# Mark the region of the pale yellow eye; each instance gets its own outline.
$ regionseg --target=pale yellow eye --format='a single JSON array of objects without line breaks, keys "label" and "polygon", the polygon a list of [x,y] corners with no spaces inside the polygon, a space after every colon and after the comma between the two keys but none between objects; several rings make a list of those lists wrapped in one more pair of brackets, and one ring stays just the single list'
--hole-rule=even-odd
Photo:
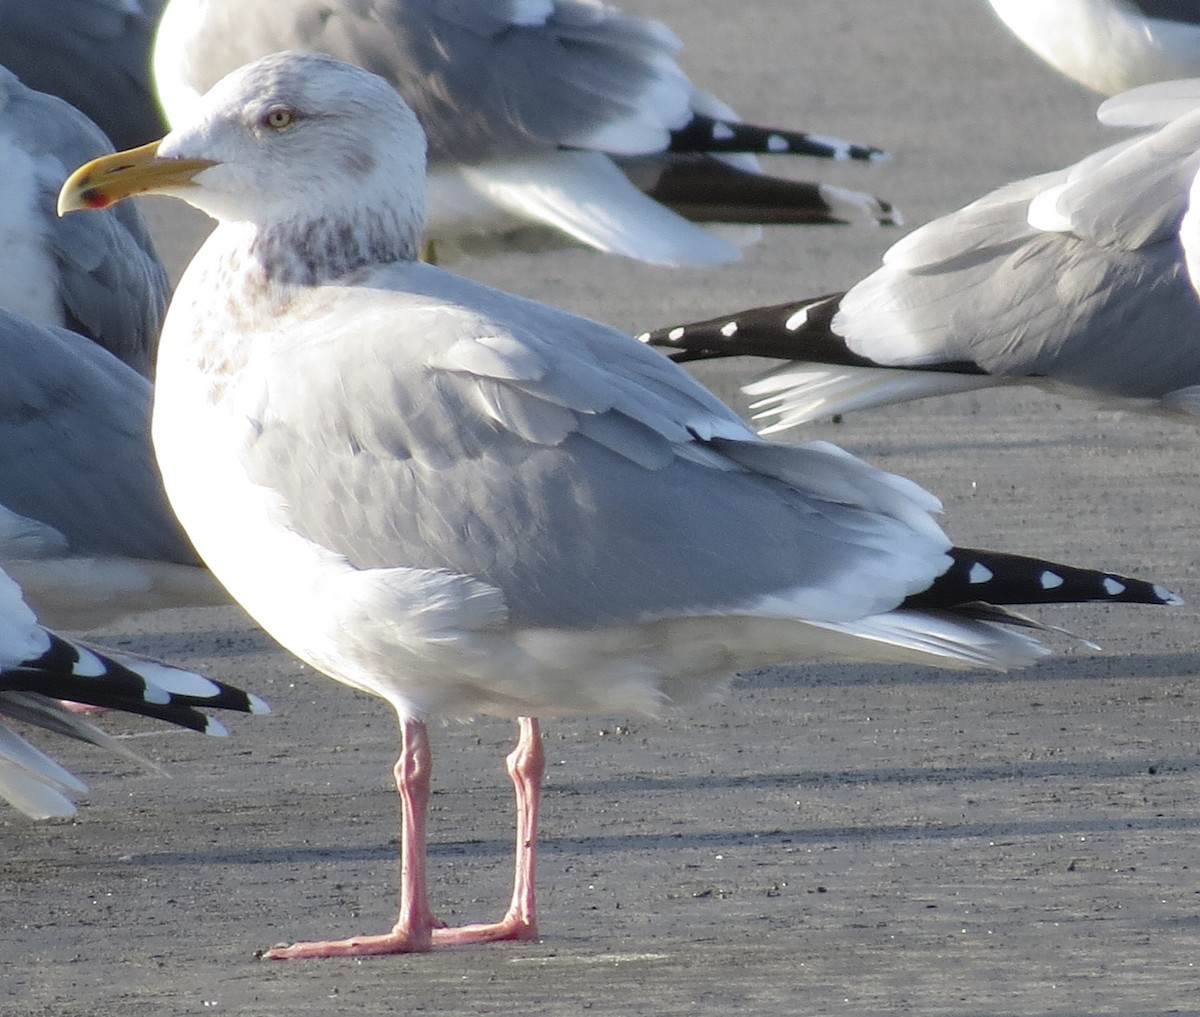
[{"label": "pale yellow eye", "polygon": [[281,129],[287,127],[293,122],[294,116],[292,112],[286,109],[273,109],[268,112],[263,119],[263,123],[267,126],[274,129]]}]

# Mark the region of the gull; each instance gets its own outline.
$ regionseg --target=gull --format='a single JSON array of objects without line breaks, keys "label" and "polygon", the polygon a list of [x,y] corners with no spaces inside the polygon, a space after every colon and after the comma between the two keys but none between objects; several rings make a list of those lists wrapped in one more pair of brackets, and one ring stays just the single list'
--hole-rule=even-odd
[{"label": "gull", "polygon": [[114,145],[123,148],[144,143],[160,135],[166,126],[151,81],[151,46],[164,0],[0,0],[0,63],[18,75],[29,88],[55,95],[81,111],[102,129]]},{"label": "gull", "polygon": [[[39,616],[50,626],[71,630],[90,628],[143,609],[227,602],[199,559],[167,503],[149,441],[150,383],[157,341],[170,287],[142,217],[133,204],[93,217],[60,218],[55,211],[56,197],[70,169],[114,148],[92,121],[62,100],[27,87],[10,71],[0,66],[0,164],[4,165],[5,187],[0,204],[0,240],[6,259],[0,278],[0,548],[0,560],[16,578]],[[0,3],[0,26],[19,13]],[[32,18],[36,4],[19,16]]]},{"label": "gull", "polygon": [[1152,130],[1102,150],[1065,169],[1012,183],[910,233],[887,251],[880,268],[845,292],[738,311],[695,323],[670,325],[639,335],[641,342],[678,349],[683,359],[749,354],[788,360],[744,387],[768,435],[797,424],[857,409],[1002,385],[1024,384],[1195,423],[1200,410],[1200,304],[1187,263],[1189,191],[1200,167],[1200,80],[1148,85],[1105,102],[1099,116],[1106,124]]},{"label": "gull", "polygon": [[[270,710],[259,697],[187,670],[147,658],[88,646],[41,627],[14,580],[0,569],[0,716],[95,744],[154,769],[160,769],[116,739],[63,706],[61,700],[142,715],[212,735],[226,735],[226,730],[217,720],[201,712],[199,707],[262,714]],[[76,812],[69,795],[88,790],[82,781],[7,726],[0,724],[0,796],[31,818],[66,817]]]},{"label": "gull", "polygon": [[709,265],[738,259],[738,246],[682,217],[732,223],[898,222],[889,204],[844,188],[765,176],[749,153],[790,153],[867,160],[885,157],[879,149],[834,138],[742,124],[726,104],[695,87],[673,58],[681,43],[666,26],[590,0],[466,0],[452,4],[411,0],[173,0],[165,7],[154,51],[154,77],[169,121],[184,122],[200,97],[219,77],[248,61],[284,49],[317,49],[385,76],[416,111],[430,139],[429,234],[438,258],[487,250],[492,237],[532,225],[557,231],[598,250],[665,265]]},{"label": "gull", "polygon": [[[402,810],[400,916],[389,933],[273,948],[267,958],[402,953],[445,945],[537,937],[534,878],[539,790],[545,765],[538,716],[659,711],[706,694],[738,669],[819,656],[1002,668],[1031,663],[1047,650],[1001,605],[1073,600],[1173,603],[1179,599],[1156,584],[1001,553],[955,548],[931,517],[939,502],[914,483],[876,469],[829,444],[780,445],[759,438],[730,410],[668,359],[608,326],[481,285],[418,260],[424,196],[424,135],[414,114],[382,78],[324,55],[294,52],[268,56],[230,74],[161,142],[81,166],[63,188],[59,209],[103,208],[134,193],[157,192],[183,198],[219,222],[180,280],[160,341],[153,435],[169,497],[199,551],[230,592],[281,644],[331,678],[386,699],[399,716],[402,746],[394,771]],[[520,739],[508,763],[517,796],[516,866],[512,902],[500,921],[447,929],[433,917],[426,888],[426,822],[431,760],[426,720],[479,714],[517,718]]]},{"label": "gull", "polygon": [[169,506],[150,442],[151,384],[145,377],[88,339],[69,330],[35,323],[8,310],[0,314],[0,457],[0,563],[22,587],[36,614],[51,627],[78,630],[108,623],[128,614],[165,607],[228,603],[228,597],[206,569]]},{"label": "gull", "polygon": [[[93,339],[141,373],[149,376],[169,291],[168,277],[158,258],[143,218],[133,205],[108,215],[72,221],[55,216],[56,196],[69,171],[82,162],[113,150],[110,142],[88,118],[62,100],[27,87],[10,71],[0,66],[0,163],[5,167],[5,188],[0,203],[0,240],[6,261],[0,277],[0,305],[37,323],[68,327]],[[0,38],[5,15],[12,6],[0,3]]]},{"label": "gull", "polygon": [[1154,82],[1192,77],[1200,73],[1200,6],[1193,0],[988,0],[998,17],[1031,51],[1064,75],[1103,95],[1112,96],[1138,86]]}]

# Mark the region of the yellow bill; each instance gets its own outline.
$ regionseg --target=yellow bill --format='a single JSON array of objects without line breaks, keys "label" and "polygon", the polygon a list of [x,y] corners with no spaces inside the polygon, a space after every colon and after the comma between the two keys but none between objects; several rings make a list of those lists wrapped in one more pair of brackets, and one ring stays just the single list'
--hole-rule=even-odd
[{"label": "yellow bill", "polygon": [[190,186],[198,173],[217,164],[214,160],[195,158],[160,158],[157,153],[160,142],[156,141],[141,147],[100,157],[79,168],[68,177],[59,194],[57,209],[59,216],[71,211],[87,209],[103,209],[131,196]]}]

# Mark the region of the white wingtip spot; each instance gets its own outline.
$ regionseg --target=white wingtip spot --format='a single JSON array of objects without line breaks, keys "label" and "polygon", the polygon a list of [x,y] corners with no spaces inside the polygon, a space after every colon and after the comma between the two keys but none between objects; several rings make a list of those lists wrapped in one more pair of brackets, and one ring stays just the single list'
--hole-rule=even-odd
[{"label": "white wingtip spot", "polygon": [[738,331],[738,325],[736,321],[730,321],[721,327],[720,332],[724,337],[732,337]]},{"label": "white wingtip spot", "polygon": [[167,691],[152,683],[148,683],[143,687],[142,696],[143,700],[150,704],[163,705],[171,702],[171,694]]},{"label": "white wingtip spot", "polygon": [[685,330],[683,327],[675,327],[668,332],[667,337],[670,340],[675,341],[683,337]]},{"label": "white wingtip spot", "polygon": [[788,317],[784,324],[785,329],[789,331],[795,331],[804,325],[808,319],[808,306],[801,308]]},{"label": "white wingtip spot", "polygon": [[650,332],[643,332],[635,337],[636,340],[644,344],[650,341]]},{"label": "white wingtip spot", "polygon": [[1063,585],[1065,581],[1061,576],[1049,570],[1045,570],[1039,577],[1039,582],[1043,590],[1053,589]]},{"label": "white wingtip spot", "polygon": [[1170,590],[1158,584],[1154,584],[1153,589],[1156,595],[1166,604],[1175,606],[1184,604],[1184,599]]},{"label": "white wingtip spot", "polygon": [[1127,587],[1113,577],[1109,576],[1103,580],[1102,585],[1105,592],[1112,596],[1116,596],[1124,592]]},{"label": "white wingtip spot", "polygon": [[815,133],[808,136],[809,141],[825,146],[830,152],[833,159],[838,160],[845,160],[851,157],[852,143],[840,138]]},{"label": "white wingtip spot", "polygon": [[72,666],[72,674],[81,677],[100,677],[107,673],[108,667],[100,658],[85,647],[78,644],[71,644],[79,657]]},{"label": "white wingtip spot", "polygon": [[726,123],[719,121],[713,124],[712,135],[713,139],[719,141],[725,141],[730,140],[736,135],[731,126]]},{"label": "white wingtip spot", "polygon": [[206,718],[207,723],[203,733],[211,736],[220,737],[227,737],[229,733],[223,724],[215,718],[211,717]]},{"label": "white wingtip spot", "polygon": [[268,703],[259,697],[251,693],[247,693],[248,700],[251,714],[260,715],[271,713],[271,709]]},{"label": "white wingtip spot", "polygon": [[768,151],[777,153],[788,151],[789,146],[787,140],[782,136],[775,134],[770,134],[767,139],[767,147]]},{"label": "white wingtip spot", "polygon": [[971,568],[968,573],[968,582],[972,584],[979,584],[989,582],[995,574],[982,563],[976,562]]}]

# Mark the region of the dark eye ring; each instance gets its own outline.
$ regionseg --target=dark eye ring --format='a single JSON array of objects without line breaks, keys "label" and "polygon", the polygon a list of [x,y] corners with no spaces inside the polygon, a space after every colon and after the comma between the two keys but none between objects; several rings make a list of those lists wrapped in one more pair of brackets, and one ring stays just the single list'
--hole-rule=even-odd
[{"label": "dark eye ring", "polygon": [[273,129],[282,129],[287,127],[293,123],[295,118],[294,114],[290,110],[283,108],[276,108],[267,112],[261,120],[264,125]]}]

